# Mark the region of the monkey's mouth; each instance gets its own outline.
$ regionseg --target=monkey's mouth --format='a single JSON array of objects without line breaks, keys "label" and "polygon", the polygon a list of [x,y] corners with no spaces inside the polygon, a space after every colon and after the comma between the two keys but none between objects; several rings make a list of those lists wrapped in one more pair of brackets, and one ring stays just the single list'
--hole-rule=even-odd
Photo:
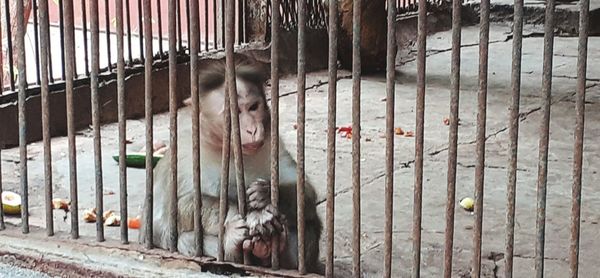
[{"label": "monkey's mouth", "polygon": [[242,149],[243,154],[245,154],[247,155],[256,153],[264,144],[264,142],[262,141],[260,142],[255,142],[251,143],[243,144]]}]

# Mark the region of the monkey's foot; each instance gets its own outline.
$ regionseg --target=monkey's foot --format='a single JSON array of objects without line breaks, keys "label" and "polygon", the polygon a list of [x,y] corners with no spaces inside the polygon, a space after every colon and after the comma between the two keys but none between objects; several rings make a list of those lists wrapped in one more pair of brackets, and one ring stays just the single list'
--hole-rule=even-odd
[{"label": "monkey's foot", "polygon": [[254,210],[261,210],[271,203],[270,198],[270,184],[268,181],[259,178],[248,186],[246,193],[247,198],[248,198],[247,202],[249,209]]},{"label": "monkey's foot", "polygon": [[264,259],[270,257],[272,250],[271,241],[276,235],[279,242],[279,252],[282,252],[285,248],[285,243],[287,242],[288,230],[287,221],[284,215],[280,213],[270,205],[268,205],[262,210],[254,210],[247,214],[246,219],[246,223],[248,224],[249,234],[253,239],[249,239],[244,242],[244,251],[251,251],[256,257]]},{"label": "monkey's foot", "polygon": [[248,227],[245,220],[238,213],[232,217],[228,219],[225,224],[224,249],[225,252],[231,254],[235,253],[239,253],[242,249],[242,244],[244,240],[248,238]]}]

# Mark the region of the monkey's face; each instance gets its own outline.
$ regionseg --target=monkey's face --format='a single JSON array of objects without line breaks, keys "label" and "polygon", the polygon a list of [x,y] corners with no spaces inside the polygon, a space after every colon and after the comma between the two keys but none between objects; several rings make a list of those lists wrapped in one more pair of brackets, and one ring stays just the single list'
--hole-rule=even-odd
[{"label": "monkey's face", "polygon": [[[263,147],[269,129],[268,125],[270,120],[268,108],[264,96],[264,92],[254,84],[237,79],[238,105],[242,151],[243,155],[252,155],[257,153]],[[210,93],[204,100],[202,106],[203,121],[203,125],[210,129],[210,135],[207,142],[220,151],[222,147],[223,132],[225,127],[223,118],[224,112],[224,88],[222,87]]]}]

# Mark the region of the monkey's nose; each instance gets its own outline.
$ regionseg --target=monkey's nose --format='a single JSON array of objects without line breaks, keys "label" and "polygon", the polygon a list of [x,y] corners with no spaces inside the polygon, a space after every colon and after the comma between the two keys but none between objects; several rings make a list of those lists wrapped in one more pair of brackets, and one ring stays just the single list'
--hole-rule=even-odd
[{"label": "monkey's nose", "polygon": [[253,127],[255,128],[247,129],[246,131],[247,133],[253,136],[255,135],[257,131],[257,127]]}]

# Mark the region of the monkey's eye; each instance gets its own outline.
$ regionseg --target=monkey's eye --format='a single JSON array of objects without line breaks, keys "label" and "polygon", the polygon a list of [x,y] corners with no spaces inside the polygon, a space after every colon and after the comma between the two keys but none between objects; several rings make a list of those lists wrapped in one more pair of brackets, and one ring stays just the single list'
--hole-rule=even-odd
[{"label": "monkey's eye", "polygon": [[258,103],[254,103],[251,107],[250,105],[249,111],[255,111],[257,110],[259,105]]}]

